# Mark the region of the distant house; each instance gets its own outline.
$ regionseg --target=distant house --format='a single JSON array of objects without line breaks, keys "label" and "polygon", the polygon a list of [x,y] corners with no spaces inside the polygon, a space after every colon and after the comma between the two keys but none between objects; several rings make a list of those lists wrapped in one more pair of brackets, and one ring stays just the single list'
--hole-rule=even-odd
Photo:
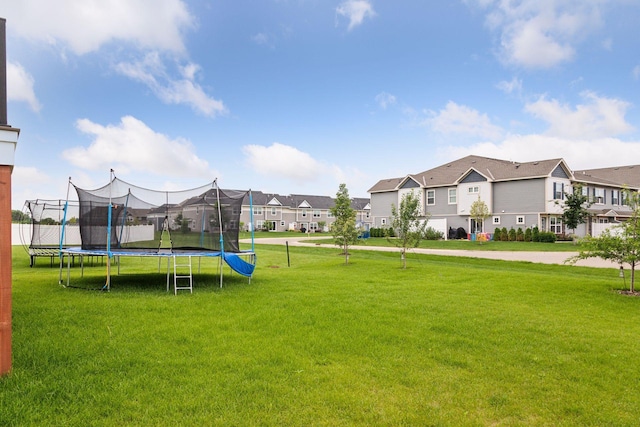
[{"label": "distant house", "polygon": [[[244,223],[244,229],[252,230],[252,223],[254,230],[281,231],[299,231],[303,230],[311,232],[322,231],[328,231],[330,225],[334,220],[329,210],[335,205],[335,199],[327,196],[305,195],[284,195],[265,193],[258,191],[252,191],[252,210],[246,196],[243,205],[240,221]],[[356,212],[356,223],[367,231],[371,226],[370,205],[368,198],[352,198],[352,206]],[[323,224],[325,229],[320,229]]]},{"label": "distant house", "polygon": [[[398,206],[403,195],[412,191],[420,197],[422,211],[429,216],[429,225],[447,235],[450,229],[464,228],[469,233],[493,233],[496,228],[525,228],[537,226],[541,231],[549,231],[560,235],[574,231],[567,230],[562,222],[563,200],[575,185],[580,184],[593,203],[589,209],[590,219],[574,232],[578,235],[597,235],[603,228],[628,218],[631,211],[623,198],[623,188],[638,191],[640,187],[640,165],[577,171],[572,171],[562,158],[522,163],[471,155],[420,173],[394,178],[380,180],[369,190],[372,227],[388,227],[391,219],[391,204]],[[469,215],[471,205],[479,199],[486,204],[491,214],[485,221],[477,221]]]}]

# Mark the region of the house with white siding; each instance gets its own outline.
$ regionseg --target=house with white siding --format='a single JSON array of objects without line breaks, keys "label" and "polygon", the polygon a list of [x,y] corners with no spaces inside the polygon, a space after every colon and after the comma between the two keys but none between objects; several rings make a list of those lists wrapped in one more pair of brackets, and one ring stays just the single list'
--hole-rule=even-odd
[{"label": "house with white siding", "polygon": [[[447,236],[450,229],[462,228],[468,233],[493,233],[496,228],[530,228],[536,226],[542,231],[549,231],[561,235],[570,233],[562,222],[565,194],[570,193],[574,185],[581,185],[593,204],[589,208],[589,220],[574,232],[580,236],[597,234],[605,226],[618,223],[628,217],[631,211],[623,198],[624,188],[637,192],[640,188],[640,165],[575,171],[561,158],[527,162],[517,162],[470,155],[426,171],[401,177],[380,180],[369,189],[372,227],[388,227],[391,220],[391,205],[399,206],[402,196],[408,192],[413,192],[421,199],[421,209],[429,219],[428,225],[442,232]],[[470,206],[479,199],[489,207],[490,215],[485,221],[477,221],[470,217]]]}]

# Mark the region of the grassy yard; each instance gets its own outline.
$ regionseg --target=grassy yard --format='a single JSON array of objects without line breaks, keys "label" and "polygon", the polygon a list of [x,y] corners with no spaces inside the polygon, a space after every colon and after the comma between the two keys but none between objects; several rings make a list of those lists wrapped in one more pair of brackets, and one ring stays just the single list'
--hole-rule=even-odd
[{"label": "grassy yard", "polygon": [[640,371],[636,368],[640,353],[640,300],[614,292],[623,285],[615,270],[409,254],[408,268],[402,271],[398,253],[358,252],[347,266],[337,250],[314,247],[292,247],[289,268],[284,247],[257,244],[258,264],[252,283],[225,270],[225,287],[218,288],[217,270],[211,261],[203,262],[201,273],[196,275],[194,293],[166,294],[165,275],[158,272],[157,260],[125,259],[110,292],[93,291],[104,283],[105,266],[86,267],[82,279],[77,268],[72,271],[72,289],[58,286],[58,270],[44,262],[31,269],[24,251],[14,247],[13,316],[14,372],[0,380],[0,425],[130,426],[171,425],[270,426],[437,425],[444,426],[513,425],[531,426],[638,425],[640,418]]},{"label": "grassy yard", "polygon": [[[517,251],[540,252],[578,252],[581,245],[570,242],[541,243],[539,242],[514,242],[492,241],[483,242],[463,240],[422,240],[418,247],[428,249],[472,250],[481,251]],[[395,247],[394,243],[385,238],[370,238],[363,240],[358,240],[356,246],[368,246]],[[319,239],[311,241],[314,243],[331,243],[331,241]],[[324,234],[325,237],[330,235]]]}]

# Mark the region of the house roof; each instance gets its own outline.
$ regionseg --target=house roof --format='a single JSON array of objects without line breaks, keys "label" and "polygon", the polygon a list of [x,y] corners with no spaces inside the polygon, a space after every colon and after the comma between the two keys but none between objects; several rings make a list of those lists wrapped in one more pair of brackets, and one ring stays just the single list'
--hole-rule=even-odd
[{"label": "house roof", "polygon": [[619,186],[621,187],[626,186],[632,189],[640,189],[640,165],[632,165],[630,166],[609,167],[607,168],[591,169],[575,171],[574,173],[576,180],[593,183],[609,184]]},{"label": "house roof", "polygon": [[569,177],[572,173],[561,158],[522,163],[471,155],[426,171],[400,178],[382,180],[375,184],[369,191],[370,193],[377,192],[391,191],[397,189],[398,185],[410,178],[416,181],[423,187],[434,187],[455,185],[464,176],[472,170],[476,171],[492,181],[502,181],[531,178],[548,177],[559,166],[563,167]]},{"label": "house roof", "polygon": [[[252,191],[252,201],[254,206],[274,206],[273,200],[275,199],[283,206],[293,209],[301,208],[317,209],[324,210],[329,209],[335,205],[335,199],[328,196],[308,195],[294,194],[285,196],[271,193],[267,194],[257,191]],[[370,202],[370,198],[352,198],[352,207],[357,210],[365,210]],[[248,204],[248,194],[243,201],[244,206]]]}]

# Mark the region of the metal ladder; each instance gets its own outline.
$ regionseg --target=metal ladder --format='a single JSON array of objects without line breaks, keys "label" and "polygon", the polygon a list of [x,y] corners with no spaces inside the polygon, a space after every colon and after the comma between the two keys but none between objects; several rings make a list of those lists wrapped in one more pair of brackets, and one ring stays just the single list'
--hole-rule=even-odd
[{"label": "metal ladder", "polygon": [[[189,290],[192,294],[193,290],[192,263],[191,256],[187,256],[188,263],[177,264],[177,257],[173,255],[173,264],[174,294],[177,294],[177,290]],[[184,285],[179,286],[179,282],[186,282],[188,279],[188,285],[184,284]],[[180,269],[180,273],[179,275],[178,269]]]}]

